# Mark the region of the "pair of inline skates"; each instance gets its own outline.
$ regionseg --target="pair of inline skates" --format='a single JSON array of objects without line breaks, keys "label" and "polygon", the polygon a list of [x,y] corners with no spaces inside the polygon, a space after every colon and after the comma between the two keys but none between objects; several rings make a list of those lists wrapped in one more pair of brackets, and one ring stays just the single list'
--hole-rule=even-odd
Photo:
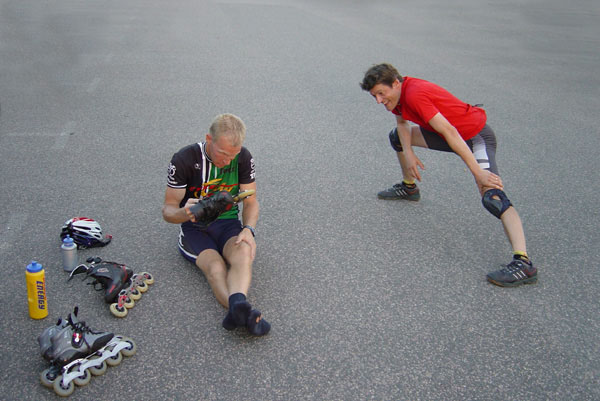
[{"label": "pair of inline skates", "polygon": [[91,284],[98,291],[105,290],[104,296],[105,302],[110,304],[110,310],[113,315],[117,317],[125,317],[129,309],[134,307],[136,301],[142,297],[142,294],[148,290],[148,286],[154,283],[154,278],[149,272],[135,273],[127,266],[116,262],[104,261],[99,257],[91,257],[86,260],[89,265],[83,264],[78,265],[70,274],[69,281],[76,275],[85,273],[84,280],[90,277],[94,280]]},{"label": "pair of inline skates", "polygon": [[96,332],[77,318],[78,309],[76,306],[66,319],[59,319],[56,324],[45,329],[38,338],[42,356],[50,363],[50,367],[41,372],[40,380],[43,385],[53,389],[57,395],[65,397],[73,393],[75,385],[84,386],[90,382],[92,375],[103,375],[109,366],[115,366],[121,363],[124,356],[128,357],[135,354],[137,347],[132,339],[108,332]]}]

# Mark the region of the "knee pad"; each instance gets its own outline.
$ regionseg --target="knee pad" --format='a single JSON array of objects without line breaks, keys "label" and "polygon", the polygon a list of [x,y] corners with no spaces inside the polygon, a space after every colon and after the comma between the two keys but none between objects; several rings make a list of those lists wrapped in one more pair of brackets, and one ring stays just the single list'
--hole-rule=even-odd
[{"label": "knee pad", "polygon": [[[485,208],[493,215],[499,219],[501,216],[512,204],[505,194],[502,190],[494,189],[490,189],[484,193],[482,199],[482,203]],[[494,199],[495,196],[500,199]]]},{"label": "knee pad", "polygon": [[402,152],[403,150],[400,140],[398,135],[397,128],[394,128],[391,132],[390,130],[389,137],[390,143],[393,149],[397,152]]}]

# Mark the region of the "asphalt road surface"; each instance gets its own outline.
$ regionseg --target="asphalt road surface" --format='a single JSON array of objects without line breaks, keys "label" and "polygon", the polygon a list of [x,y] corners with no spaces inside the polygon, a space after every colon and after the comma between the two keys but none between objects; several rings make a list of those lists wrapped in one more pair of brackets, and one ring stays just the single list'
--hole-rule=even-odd
[{"label": "asphalt road surface", "polygon": [[[75,391],[75,400],[600,400],[598,151],[600,147],[600,31],[598,2],[438,0],[373,1],[311,0],[140,1],[0,0],[0,264],[0,332],[0,400],[54,400],[54,393],[39,384],[39,374],[46,366],[38,351],[37,335],[78,304],[81,318],[95,328],[133,337],[139,352]],[[180,256],[176,248],[177,226],[162,221],[161,211],[170,156],[184,145],[202,140],[214,116],[224,111],[240,115],[248,127],[246,144],[256,159],[261,216],[257,229],[258,249],[249,299],[273,326],[267,338],[252,338],[242,331],[226,332],[220,324],[225,312],[216,302],[202,273]],[[402,74],[435,81],[469,103],[483,103],[499,141],[497,160],[509,196],[523,219],[530,253],[539,270],[539,284],[509,289],[489,285],[484,275],[510,261],[511,250],[498,221],[482,208],[472,177],[458,156],[417,150],[425,166],[418,204],[378,200],[375,193],[401,180],[399,165],[386,137],[396,120],[357,85],[370,65],[385,61],[394,64]],[[79,280],[68,282],[60,264],[59,233],[63,222],[74,216],[93,217],[114,240],[106,248],[80,251],[80,259],[96,255],[154,273],[156,282],[124,319],[113,318],[101,296]],[[45,265],[50,316],[38,322],[28,318],[24,271],[31,259]]]}]

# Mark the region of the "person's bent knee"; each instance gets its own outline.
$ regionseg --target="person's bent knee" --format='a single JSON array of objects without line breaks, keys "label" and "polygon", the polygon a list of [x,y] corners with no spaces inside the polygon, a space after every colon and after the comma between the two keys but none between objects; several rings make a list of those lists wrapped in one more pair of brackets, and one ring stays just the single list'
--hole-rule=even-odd
[{"label": "person's bent knee", "polygon": [[251,263],[253,261],[252,254],[252,250],[251,246],[247,243],[243,241],[238,244],[235,244],[236,239],[234,236],[230,241],[225,247],[224,254],[229,262],[236,261],[246,261]]},{"label": "person's bent knee", "polygon": [[393,149],[397,152],[402,152],[403,150],[398,134],[397,129],[398,128],[394,128],[394,129],[390,131],[389,136],[390,143]]},{"label": "person's bent knee", "polygon": [[493,215],[499,219],[506,210],[512,206],[511,202],[503,191],[498,189],[489,189],[483,194],[482,201],[483,206]]},{"label": "person's bent knee", "polygon": [[235,245],[236,249],[235,250],[236,256],[252,261],[252,250],[251,246],[247,243],[242,241],[240,244]]}]

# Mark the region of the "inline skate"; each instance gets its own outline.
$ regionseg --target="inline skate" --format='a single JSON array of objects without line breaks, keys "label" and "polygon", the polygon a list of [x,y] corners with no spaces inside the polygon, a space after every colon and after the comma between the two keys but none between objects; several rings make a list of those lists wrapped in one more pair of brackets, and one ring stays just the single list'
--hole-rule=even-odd
[{"label": "inline skate", "polygon": [[89,265],[83,264],[77,266],[71,273],[69,280],[75,275],[85,273],[84,281],[87,277],[91,277],[95,280],[91,283],[97,291],[105,290],[104,296],[105,302],[110,304],[110,310],[113,315],[117,317],[125,317],[129,309],[135,307],[135,301],[139,300],[144,292],[148,290],[148,286],[154,283],[154,278],[150,273],[144,272],[138,274],[133,272],[130,268],[123,264],[108,261],[104,261],[98,257],[91,257],[86,260]]},{"label": "inline skate", "polygon": [[59,319],[56,325],[49,327],[42,332],[38,339],[42,356],[52,365],[41,373],[40,377],[41,383],[45,386],[53,389],[57,395],[65,397],[73,393],[75,385],[82,386],[86,385],[90,382],[92,375],[100,375],[104,374],[108,366],[115,366],[121,363],[123,356],[128,357],[134,355],[137,349],[136,345],[131,339],[108,332],[97,332],[89,328],[85,322],[77,320],[77,306],[72,313],[65,319]]}]

